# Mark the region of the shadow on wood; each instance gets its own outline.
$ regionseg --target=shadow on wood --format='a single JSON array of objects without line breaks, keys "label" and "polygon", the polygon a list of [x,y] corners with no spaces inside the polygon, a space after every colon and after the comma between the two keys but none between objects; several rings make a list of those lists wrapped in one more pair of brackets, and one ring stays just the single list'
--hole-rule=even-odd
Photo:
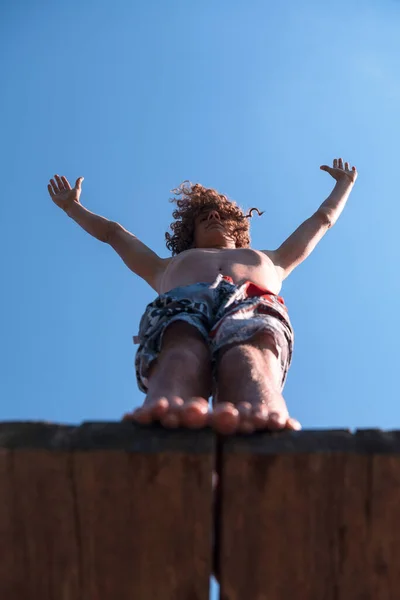
[{"label": "shadow on wood", "polygon": [[79,427],[48,425],[41,423],[5,423],[0,425],[0,598],[10,600],[208,600],[211,568],[212,498],[211,479],[214,457],[214,440],[211,432],[167,431],[156,427],[146,428],[127,423],[86,423]]}]

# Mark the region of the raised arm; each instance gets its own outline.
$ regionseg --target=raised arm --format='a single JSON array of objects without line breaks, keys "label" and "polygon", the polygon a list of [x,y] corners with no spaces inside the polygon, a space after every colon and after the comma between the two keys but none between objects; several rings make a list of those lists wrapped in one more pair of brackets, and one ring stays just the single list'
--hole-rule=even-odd
[{"label": "raised arm", "polygon": [[357,177],[357,171],[354,166],[351,170],[348,161],[343,166],[343,159],[333,160],[333,168],[326,165],[320,166],[321,169],[326,171],[336,180],[336,184],[331,194],[311,217],[302,223],[283,243],[277,250],[267,253],[272,259],[283,280],[300,264],[308,257],[325,234],[335,223],[343,210]]},{"label": "raised arm", "polygon": [[159,292],[161,277],[170,259],[162,259],[135,236],[118,223],[113,222],[110,227],[108,237],[108,244],[117,252],[124,262],[132,271],[143,279],[155,290]]},{"label": "raised arm", "polygon": [[49,194],[54,202],[59,207],[82,227],[87,232],[98,240],[109,244],[119,255],[128,267],[136,274],[145,280],[151,287],[157,291],[160,278],[169,259],[162,259],[135,236],[122,227],[119,223],[111,221],[88,210],[80,203],[81,187],[83,178],[78,178],[73,189],[66,178],[55,175],[55,178],[50,180],[48,187]]}]

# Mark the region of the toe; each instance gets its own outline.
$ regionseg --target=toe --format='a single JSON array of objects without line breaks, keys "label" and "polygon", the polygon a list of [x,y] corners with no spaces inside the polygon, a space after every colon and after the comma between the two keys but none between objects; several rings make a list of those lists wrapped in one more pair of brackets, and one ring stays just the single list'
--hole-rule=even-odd
[{"label": "toe", "polygon": [[182,408],[181,414],[182,424],[189,428],[200,428],[204,427],[208,425],[209,417],[209,406],[208,402],[204,399],[200,398],[194,398],[187,402]]},{"label": "toe", "polygon": [[292,430],[298,431],[302,429],[300,422],[293,418],[289,417],[287,420],[286,424],[286,428]]},{"label": "toe", "polygon": [[272,430],[280,430],[284,428],[285,428],[287,421],[287,415],[283,413],[279,412],[270,412],[268,418],[268,428]]},{"label": "toe", "polygon": [[255,429],[254,425],[252,405],[248,402],[241,402],[237,404],[237,409],[239,413],[238,431],[242,433],[252,433]]},{"label": "toe", "polygon": [[234,433],[237,430],[239,422],[239,413],[237,409],[232,403],[225,402],[227,403],[220,403],[216,405],[212,414],[211,419],[211,423],[213,427],[218,433],[226,435]]},{"label": "toe", "polygon": [[181,422],[181,416],[182,406],[184,403],[182,398],[176,397],[168,399],[168,409],[160,419],[162,425],[168,428],[176,428],[180,426]]},{"label": "toe", "polygon": [[151,413],[154,420],[160,420],[168,411],[169,407],[169,403],[167,399],[163,397],[151,404]]},{"label": "toe", "polygon": [[253,407],[252,418],[255,430],[262,430],[268,428],[268,408],[263,404]]},{"label": "toe", "polygon": [[122,421],[132,421],[135,413],[137,411],[130,411],[132,412],[125,413],[122,417]]},{"label": "toe", "polygon": [[148,407],[142,406],[128,413],[123,416],[123,421],[133,421],[143,425],[146,425],[151,423],[153,419],[152,416],[151,411]]},{"label": "toe", "polygon": [[141,424],[146,425],[161,419],[165,415],[168,410],[169,404],[168,400],[165,398],[160,398],[159,400],[153,401],[145,401],[142,406],[124,415],[123,418],[124,421],[134,421]]}]

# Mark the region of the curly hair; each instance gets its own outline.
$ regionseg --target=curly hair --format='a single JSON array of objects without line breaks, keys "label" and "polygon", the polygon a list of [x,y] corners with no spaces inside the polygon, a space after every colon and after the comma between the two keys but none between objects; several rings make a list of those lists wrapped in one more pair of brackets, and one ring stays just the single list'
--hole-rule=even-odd
[{"label": "curly hair", "polygon": [[214,189],[205,187],[199,184],[193,184],[186,180],[177,188],[170,191],[177,197],[170,198],[170,202],[175,202],[177,206],[172,215],[175,220],[170,226],[172,233],[166,232],[165,236],[167,248],[175,255],[193,247],[194,240],[195,220],[203,211],[217,210],[229,223],[230,234],[235,240],[236,248],[248,247],[250,243],[249,223],[248,218],[252,217],[252,213],[255,209],[260,216],[264,213],[255,208],[251,208],[246,215],[237,203],[229,199],[226,195],[220,194]]}]

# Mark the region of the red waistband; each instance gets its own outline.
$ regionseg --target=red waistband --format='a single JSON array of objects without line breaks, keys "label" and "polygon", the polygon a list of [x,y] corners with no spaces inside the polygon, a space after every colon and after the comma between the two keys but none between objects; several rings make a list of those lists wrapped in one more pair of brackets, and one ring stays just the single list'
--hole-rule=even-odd
[{"label": "red waistband", "polygon": [[[250,281],[245,281],[243,285],[245,286],[246,296],[250,298],[253,297],[273,296],[285,307],[285,303],[283,298],[265,288],[263,288]],[[223,276],[223,279],[233,284],[234,284],[233,279],[229,276]]]}]

